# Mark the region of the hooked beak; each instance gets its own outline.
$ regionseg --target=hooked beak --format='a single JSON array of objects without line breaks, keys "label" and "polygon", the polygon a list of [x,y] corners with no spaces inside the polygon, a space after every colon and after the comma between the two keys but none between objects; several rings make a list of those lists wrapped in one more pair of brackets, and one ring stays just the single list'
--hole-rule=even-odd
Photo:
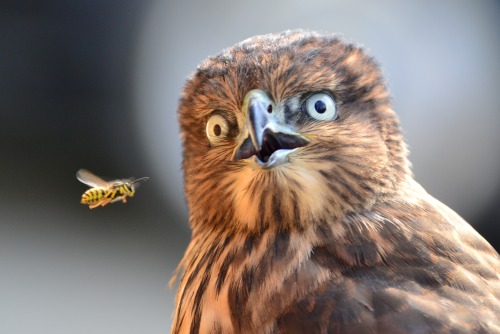
[{"label": "hooked beak", "polygon": [[293,150],[308,144],[309,140],[303,136],[293,131],[287,126],[279,122],[277,110],[274,110],[274,103],[263,90],[255,89],[248,92],[245,97],[242,108],[243,113],[246,114],[246,128],[248,135],[236,149],[233,155],[233,160],[238,160],[247,159],[255,156],[260,164],[268,168],[283,164],[288,161],[288,154]]}]

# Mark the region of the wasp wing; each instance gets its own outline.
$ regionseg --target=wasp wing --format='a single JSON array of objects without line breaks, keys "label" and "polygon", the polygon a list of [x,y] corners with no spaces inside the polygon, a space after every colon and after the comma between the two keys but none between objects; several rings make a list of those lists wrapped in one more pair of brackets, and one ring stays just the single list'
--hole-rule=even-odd
[{"label": "wasp wing", "polygon": [[85,169],[80,169],[79,171],[78,169],[76,176],[79,181],[91,187],[93,187],[107,189],[111,186],[111,183],[104,180],[97,176],[91,172]]}]

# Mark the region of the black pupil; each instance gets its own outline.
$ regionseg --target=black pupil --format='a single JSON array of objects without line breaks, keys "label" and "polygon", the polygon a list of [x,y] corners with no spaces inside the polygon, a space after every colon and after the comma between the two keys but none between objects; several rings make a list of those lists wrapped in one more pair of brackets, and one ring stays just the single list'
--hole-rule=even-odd
[{"label": "black pupil", "polygon": [[317,100],[314,105],[316,112],[321,113],[321,114],[325,112],[326,112],[327,108],[326,104],[321,100]]},{"label": "black pupil", "polygon": [[216,136],[220,136],[222,132],[221,126],[218,124],[216,124],[213,129],[214,133]]}]

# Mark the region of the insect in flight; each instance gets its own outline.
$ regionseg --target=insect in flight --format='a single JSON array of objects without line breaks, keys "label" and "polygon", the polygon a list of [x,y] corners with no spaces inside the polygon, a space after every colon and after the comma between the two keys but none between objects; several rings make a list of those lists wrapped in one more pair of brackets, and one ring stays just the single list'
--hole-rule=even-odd
[{"label": "insect in flight", "polygon": [[139,182],[143,182],[149,180],[149,177],[134,178],[109,181],[105,181],[91,172],[85,169],[81,169],[77,171],[76,177],[79,181],[91,187],[82,195],[81,202],[83,204],[89,205],[90,210],[91,209],[121,200],[125,204],[127,197],[133,197],[135,193],[135,188]]}]

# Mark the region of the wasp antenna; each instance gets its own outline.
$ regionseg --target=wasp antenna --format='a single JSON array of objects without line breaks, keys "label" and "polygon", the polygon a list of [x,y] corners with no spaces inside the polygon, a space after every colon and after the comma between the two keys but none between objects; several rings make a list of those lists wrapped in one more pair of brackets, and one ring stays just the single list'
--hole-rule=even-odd
[{"label": "wasp antenna", "polygon": [[135,184],[140,182],[144,182],[150,179],[149,177],[142,177],[140,178],[134,179],[132,182],[132,184]]}]

